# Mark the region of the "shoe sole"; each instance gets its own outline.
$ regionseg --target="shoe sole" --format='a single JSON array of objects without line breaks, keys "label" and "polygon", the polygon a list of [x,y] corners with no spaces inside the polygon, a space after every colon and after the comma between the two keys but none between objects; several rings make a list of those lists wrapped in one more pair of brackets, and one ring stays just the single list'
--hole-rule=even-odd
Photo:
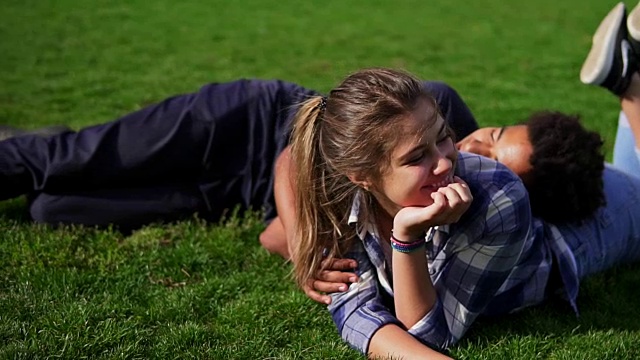
[{"label": "shoe sole", "polygon": [[627,19],[627,26],[630,37],[635,40],[640,42],[640,2],[630,13]]},{"label": "shoe sole", "polygon": [[625,11],[625,7],[624,3],[618,3],[607,15],[602,21],[594,34],[590,51],[580,71],[580,80],[585,84],[599,85],[604,82],[612,66],[616,43],[616,39],[619,29],[623,22]]}]

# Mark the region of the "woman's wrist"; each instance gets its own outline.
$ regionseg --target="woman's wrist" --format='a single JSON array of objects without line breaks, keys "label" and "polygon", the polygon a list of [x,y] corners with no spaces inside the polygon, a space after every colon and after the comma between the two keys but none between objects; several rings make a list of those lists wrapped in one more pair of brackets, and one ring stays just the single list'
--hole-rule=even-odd
[{"label": "woman's wrist", "polygon": [[415,242],[420,239],[424,240],[426,233],[423,231],[417,234],[404,231],[399,231],[392,228],[391,235],[391,240],[400,243],[404,243],[406,244]]},{"label": "woman's wrist", "polygon": [[403,253],[411,253],[420,249],[424,247],[425,241],[425,234],[423,233],[419,236],[409,242],[401,240],[395,237],[392,229],[392,232],[390,240],[392,249],[395,251]]}]

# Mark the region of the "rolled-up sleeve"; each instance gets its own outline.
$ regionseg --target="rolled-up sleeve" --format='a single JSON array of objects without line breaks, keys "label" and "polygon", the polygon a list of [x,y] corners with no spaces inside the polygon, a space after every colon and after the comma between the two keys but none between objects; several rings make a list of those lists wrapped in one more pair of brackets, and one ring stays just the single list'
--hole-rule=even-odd
[{"label": "rolled-up sleeve", "polygon": [[351,284],[347,292],[331,294],[332,302],[328,308],[342,338],[353,347],[366,355],[368,351],[370,340],[378,329],[387,324],[391,323],[401,325],[395,316],[384,303],[378,279],[376,269],[367,256],[361,242],[356,241],[356,245],[345,257],[357,260],[358,264],[357,274],[359,278],[358,282]]}]

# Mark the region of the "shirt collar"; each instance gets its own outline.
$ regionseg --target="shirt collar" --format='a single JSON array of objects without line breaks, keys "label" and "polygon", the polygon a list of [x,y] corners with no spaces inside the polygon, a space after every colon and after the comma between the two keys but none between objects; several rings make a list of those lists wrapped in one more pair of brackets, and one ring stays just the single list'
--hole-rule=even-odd
[{"label": "shirt collar", "polygon": [[356,194],[352,203],[348,220],[348,225],[356,227],[356,232],[360,240],[363,241],[367,233],[368,232],[372,234],[374,233],[374,227],[371,221],[367,219],[360,219],[360,207],[363,200],[363,196],[362,190],[357,190]]},{"label": "shirt collar", "polygon": [[361,190],[357,190],[357,192],[352,203],[348,220],[348,225],[356,225],[358,222],[359,213],[361,200],[362,195]]}]

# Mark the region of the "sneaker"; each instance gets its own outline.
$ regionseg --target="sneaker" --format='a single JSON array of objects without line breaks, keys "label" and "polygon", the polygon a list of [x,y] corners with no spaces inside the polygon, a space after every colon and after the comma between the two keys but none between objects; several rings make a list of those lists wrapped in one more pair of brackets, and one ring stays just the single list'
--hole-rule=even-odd
[{"label": "sneaker", "polygon": [[602,86],[620,97],[628,87],[633,73],[638,69],[637,58],[627,38],[626,17],[626,6],[621,2],[614,7],[601,22],[593,37],[592,46],[580,72],[580,80],[585,84]]},{"label": "sneaker", "polygon": [[6,126],[0,125],[0,141],[19,136],[28,135],[33,135],[43,137],[47,137],[60,134],[65,132],[72,131],[69,127],[60,125],[58,126],[52,126],[40,128],[32,130],[24,130],[16,128],[10,126]]},{"label": "sneaker", "polygon": [[640,54],[640,2],[629,14],[627,21],[627,25],[629,36],[629,40],[636,54]]}]

